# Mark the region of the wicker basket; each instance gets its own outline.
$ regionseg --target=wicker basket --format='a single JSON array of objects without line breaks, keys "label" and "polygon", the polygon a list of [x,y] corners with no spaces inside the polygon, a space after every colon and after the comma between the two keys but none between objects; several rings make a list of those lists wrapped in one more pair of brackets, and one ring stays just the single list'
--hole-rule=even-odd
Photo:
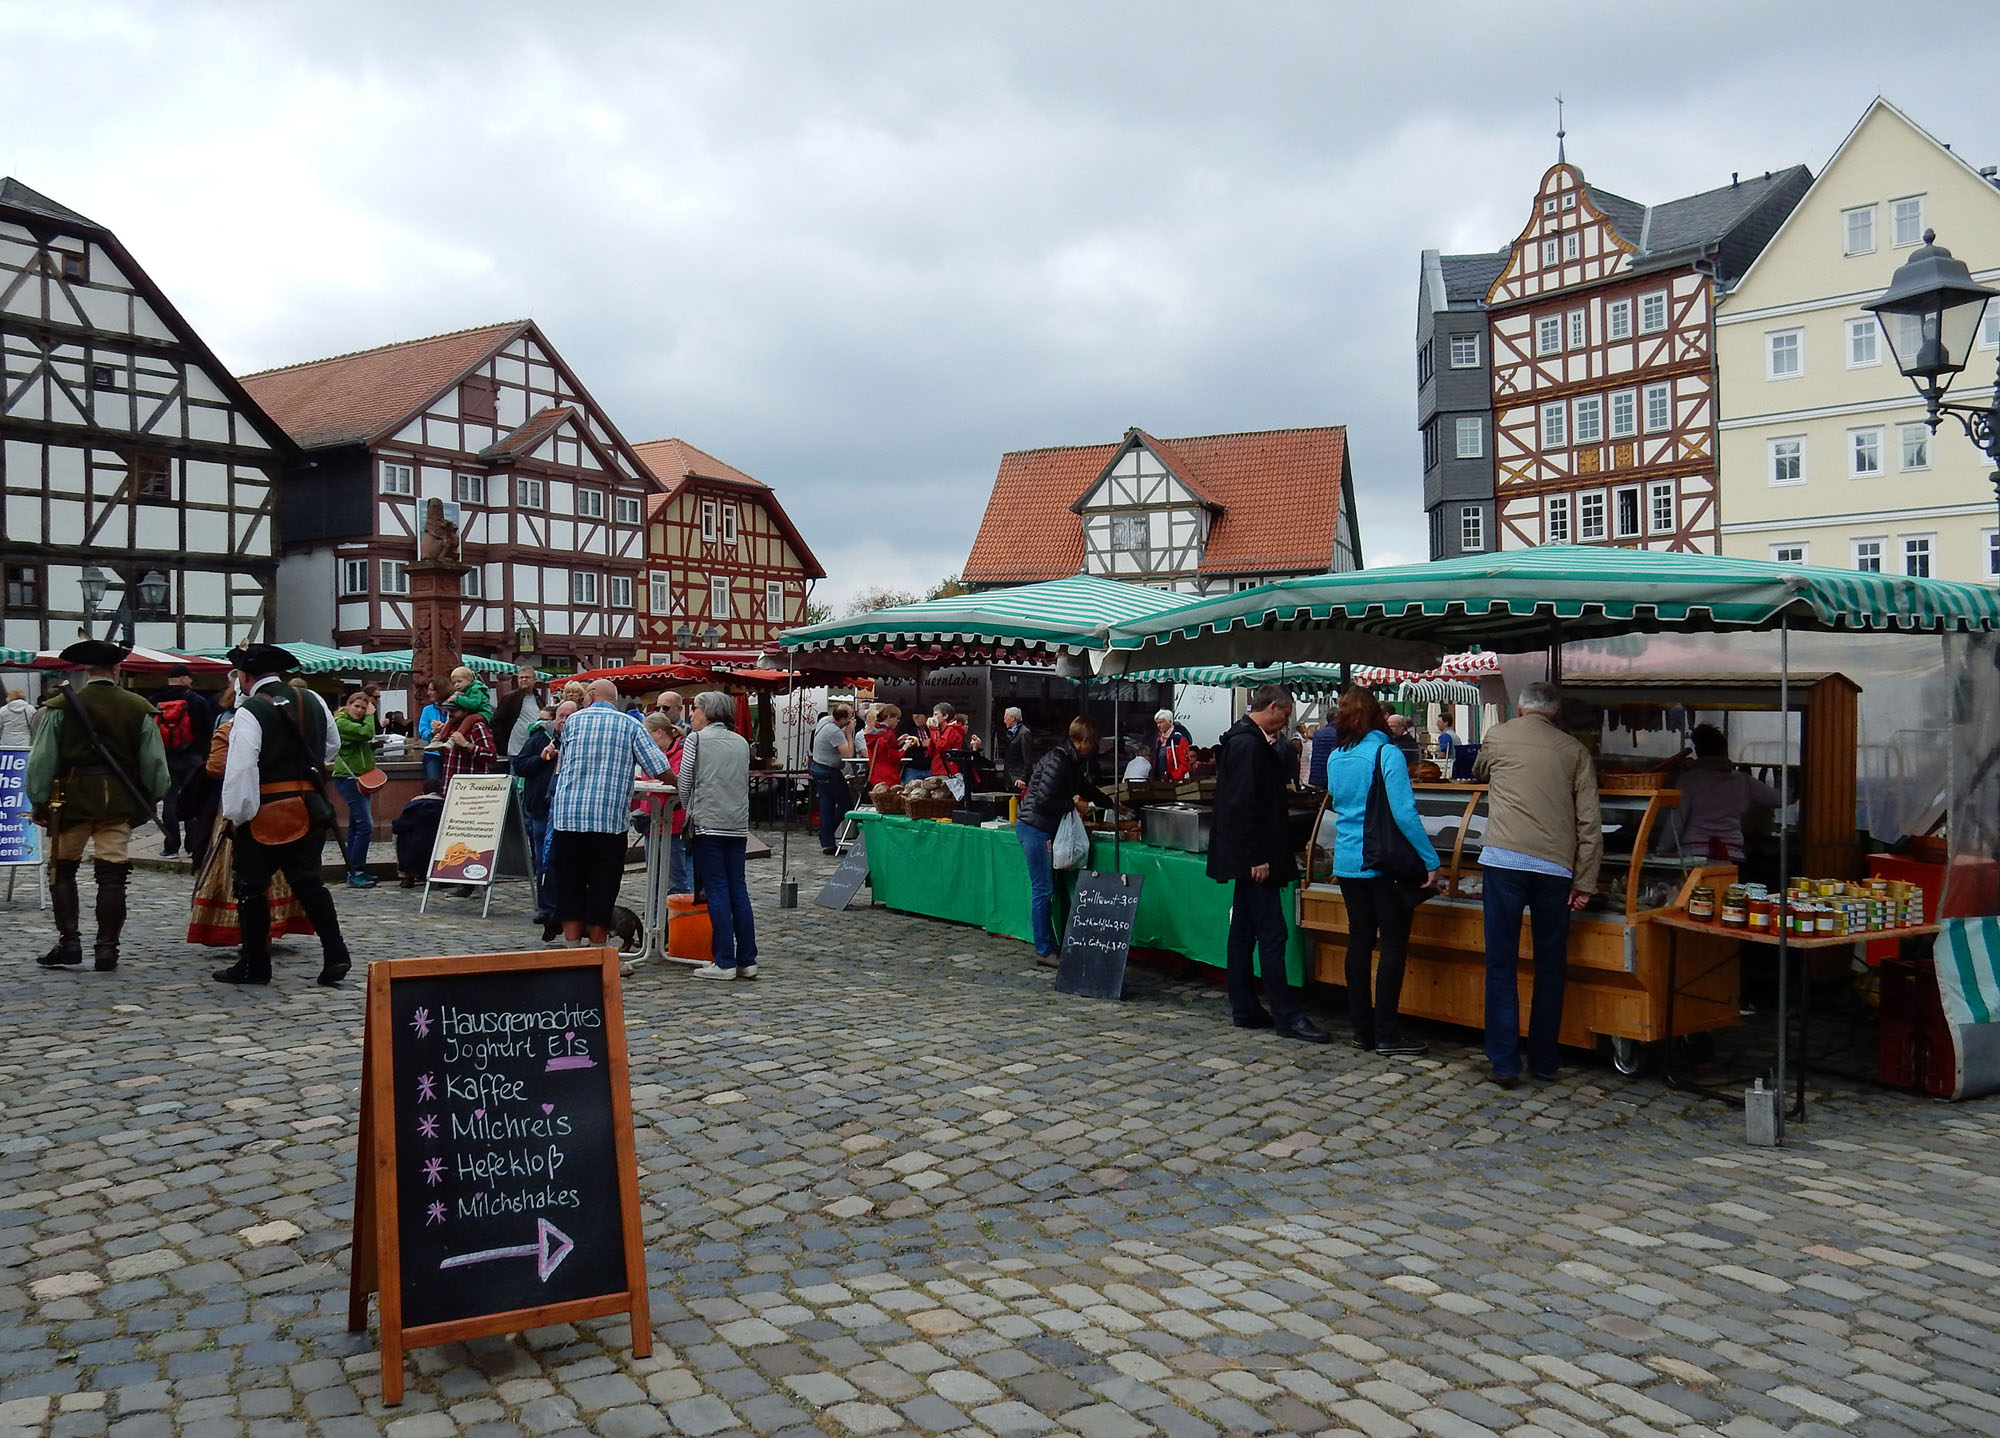
[{"label": "wicker basket", "polygon": [[892,787],[879,795],[872,795],[871,799],[878,813],[885,815],[902,815],[906,812],[905,802],[899,789]]},{"label": "wicker basket", "polygon": [[958,805],[958,801],[949,797],[939,799],[910,798],[903,801],[903,811],[906,816],[918,820],[950,820]]}]

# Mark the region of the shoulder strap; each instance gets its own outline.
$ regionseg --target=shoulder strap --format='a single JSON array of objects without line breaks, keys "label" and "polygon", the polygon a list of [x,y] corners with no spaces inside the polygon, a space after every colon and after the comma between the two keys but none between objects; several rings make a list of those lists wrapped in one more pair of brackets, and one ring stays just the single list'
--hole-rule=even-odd
[{"label": "shoulder strap", "polygon": [[142,808],[150,812],[153,807],[126,770],[108,750],[87,707],[83,702],[81,691],[65,678],[56,686],[65,699],[64,712],[76,717],[88,743],[104,765]]}]

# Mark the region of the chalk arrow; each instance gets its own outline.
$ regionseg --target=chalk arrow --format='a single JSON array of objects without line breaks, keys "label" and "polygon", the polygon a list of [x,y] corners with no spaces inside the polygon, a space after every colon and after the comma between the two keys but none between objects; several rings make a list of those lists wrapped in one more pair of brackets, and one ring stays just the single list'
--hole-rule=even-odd
[{"label": "chalk arrow", "polygon": [[488,1249],[441,1260],[439,1267],[445,1269],[510,1258],[535,1257],[538,1277],[544,1283],[574,1248],[574,1241],[547,1220],[538,1218],[536,1243]]}]

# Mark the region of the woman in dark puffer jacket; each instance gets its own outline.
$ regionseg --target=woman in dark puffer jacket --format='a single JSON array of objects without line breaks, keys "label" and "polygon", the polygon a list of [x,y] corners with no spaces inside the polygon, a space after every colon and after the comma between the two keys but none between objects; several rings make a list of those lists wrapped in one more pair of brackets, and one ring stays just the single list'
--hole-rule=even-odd
[{"label": "woman in dark puffer jacket", "polygon": [[1054,878],[1052,847],[1057,828],[1079,798],[1106,808],[1115,802],[1092,783],[1081,762],[1096,755],[1101,731],[1095,720],[1080,715],[1069,724],[1069,744],[1055,746],[1035,763],[1019,808],[1016,827],[1029,875],[1032,931],[1038,962],[1053,963],[1059,949],[1051,918]]}]

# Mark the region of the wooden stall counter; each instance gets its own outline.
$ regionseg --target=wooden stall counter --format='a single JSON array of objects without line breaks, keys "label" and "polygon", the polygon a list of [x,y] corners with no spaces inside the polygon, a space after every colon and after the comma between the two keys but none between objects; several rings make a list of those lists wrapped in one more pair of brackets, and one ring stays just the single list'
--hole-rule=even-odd
[{"label": "wooden stall counter", "polygon": [[[1590,908],[1572,916],[1561,1043],[1588,1049],[1602,1036],[1612,1040],[1613,1060],[1622,1070],[1637,1066],[1639,1045],[1738,1023],[1740,977],[1733,934],[1679,935],[1683,981],[1670,1017],[1669,936],[1654,920],[1685,908],[1688,893],[1700,883],[1725,887],[1737,877],[1732,866],[1696,866],[1679,858],[1676,790],[1602,793],[1606,888]],[[1484,1027],[1485,943],[1478,860],[1486,819],[1486,786],[1418,784],[1416,805],[1445,869],[1439,896],[1419,905],[1413,918],[1401,1004],[1405,1014],[1476,1028]],[[1309,854],[1310,881],[1300,886],[1298,925],[1314,942],[1313,976],[1322,983],[1343,984],[1349,917],[1330,865],[1331,818],[1323,809]],[[1528,1016],[1533,983],[1531,935],[1524,917],[1517,976],[1523,1026]]]}]

